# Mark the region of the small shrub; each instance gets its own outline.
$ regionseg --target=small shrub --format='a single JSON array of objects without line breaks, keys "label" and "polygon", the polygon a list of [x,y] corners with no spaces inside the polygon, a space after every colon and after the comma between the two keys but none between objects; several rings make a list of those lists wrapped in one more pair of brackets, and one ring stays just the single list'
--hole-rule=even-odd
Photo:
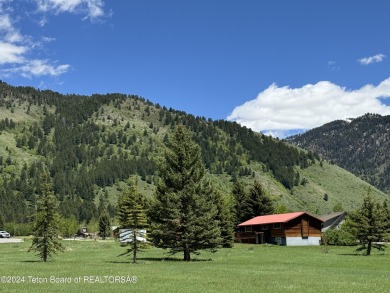
[{"label": "small shrub", "polygon": [[325,232],[325,236],[326,242],[329,245],[348,246],[357,245],[356,240],[353,235],[346,231],[342,229],[340,229],[334,230],[330,229]]},{"label": "small shrub", "polygon": [[11,236],[24,236],[31,235],[32,233],[32,223],[16,223],[12,222],[10,223],[6,223],[4,226],[4,230],[5,230],[11,234]]},{"label": "small shrub", "polygon": [[328,201],[329,197],[329,196],[326,192],[323,196],[323,200]]}]

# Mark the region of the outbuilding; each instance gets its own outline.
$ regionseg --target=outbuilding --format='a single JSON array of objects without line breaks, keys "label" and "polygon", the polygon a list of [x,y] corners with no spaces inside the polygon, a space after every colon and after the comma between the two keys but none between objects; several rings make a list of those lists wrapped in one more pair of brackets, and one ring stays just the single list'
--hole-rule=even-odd
[{"label": "outbuilding", "polygon": [[321,230],[323,221],[320,219],[305,212],[296,212],[294,213],[276,214],[272,215],[258,216],[253,218],[238,225],[238,229],[235,235],[236,242],[245,243],[260,244],[267,243],[292,246],[320,245],[322,235]]},{"label": "outbuilding", "polygon": [[326,230],[330,229],[339,229],[346,219],[347,213],[346,211],[341,211],[343,212],[336,212],[331,214],[323,215],[319,217],[322,221],[323,219],[322,232],[328,231]]}]

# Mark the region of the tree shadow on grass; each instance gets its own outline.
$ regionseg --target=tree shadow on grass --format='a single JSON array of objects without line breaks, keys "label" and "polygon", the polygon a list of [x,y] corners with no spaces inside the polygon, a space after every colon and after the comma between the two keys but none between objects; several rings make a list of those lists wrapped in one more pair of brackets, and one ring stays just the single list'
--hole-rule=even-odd
[{"label": "tree shadow on grass", "polygon": [[[158,257],[154,258],[148,257],[143,257],[141,258],[137,258],[137,261],[144,261],[161,262],[165,261],[170,262],[186,262],[182,259],[170,257]],[[213,261],[212,259],[193,259],[188,262],[204,262]],[[118,263],[116,264],[123,263],[128,263],[132,261],[106,261],[109,263]]]},{"label": "tree shadow on grass", "polygon": [[[162,261],[179,262],[186,262],[183,259],[170,257],[162,257],[158,258],[158,257],[156,258],[139,258],[139,260],[152,261]],[[213,261],[212,259],[192,259],[188,262],[202,262]]]},{"label": "tree shadow on grass", "polygon": [[366,257],[378,255],[385,255],[385,252],[375,252],[377,253],[372,253],[369,255],[367,255],[363,253],[347,253],[339,254],[337,255],[346,256],[353,256]]},{"label": "tree shadow on grass", "polygon": [[[26,263],[45,263],[41,260],[24,260],[22,261],[19,262]],[[50,262],[49,260],[48,262]]]}]

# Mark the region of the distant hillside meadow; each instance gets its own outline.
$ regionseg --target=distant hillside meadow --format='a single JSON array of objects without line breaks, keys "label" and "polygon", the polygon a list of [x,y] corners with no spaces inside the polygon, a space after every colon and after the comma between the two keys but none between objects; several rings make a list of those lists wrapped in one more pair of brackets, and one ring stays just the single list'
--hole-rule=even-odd
[{"label": "distant hillside meadow", "polygon": [[[203,163],[207,171],[206,175],[227,204],[233,201],[232,190],[234,182],[241,181],[247,191],[255,181],[259,181],[273,201],[276,211],[283,212],[305,211],[317,215],[329,213],[336,209],[351,210],[360,206],[369,184],[354,175],[321,157],[317,152],[307,151],[253,131],[236,123],[199,117],[154,103],[139,96],[120,94],[82,96],[75,94],[64,95],[48,90],[38,90],[31,87],[16,87],[0,82],[0,212],[6,229],[11,230],[11,234],[29,235],[31,218],[37,198],[42,192],[39,187],[40,174],[47,171],[53,184],[53,191],[59,202],[59,210],[62,217],[88,226],[95,232],[103,203],[107,206],[107,210],[115,225],[118,196],[129,187],[129,179],[136,176],[139,192],[153,200],[160,177],[158,167],[164,155],[165,146],[171,132],[179,124],[184,125],[190,131],[193,141],[200,147]],[[389,196],[372,186],[373,196],[382,201]]]}]

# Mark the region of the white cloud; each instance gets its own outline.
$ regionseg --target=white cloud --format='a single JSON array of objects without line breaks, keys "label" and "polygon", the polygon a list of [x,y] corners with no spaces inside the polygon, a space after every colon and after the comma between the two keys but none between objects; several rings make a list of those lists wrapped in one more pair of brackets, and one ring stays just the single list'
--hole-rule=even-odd
[{"label": "white cloud", "polygon": [[359,89],[355,90],[348,90],[328,81],[321,81],[315,84],[308,84],[300,88],[291,88],[287,86],[279,87],[274,83],[258,95],[256,99],[247,102],[242,105],[235,108],[227,118],[228,120],[237,122],[251,128],[255,131],[267,130],[267,132],[276,135],[284,130],[299,129],[309,129],[320,126],[334,120],[361,116],[368,112],[386,115],[390,115],[390,106],[383,105],[379,99],[390,98],[390,77],[380,83],[378,86],[366,85]]},{"label": "white cloud", "polygon": [[54,62],[49,60],[42,60],[31,57],[38,50],[42,48],[43,43],[47,43],[55,40],[54,38],[42,37],[40,41],[34,41],[32,37],[21,34],[20,30],[15,26],[15,22],[13,19],[13,10],[9,7],[12,0],[8,1],[0,0],[0,76],[10,77],[14,75],[20,75],[24,77],[55,76],[61,75],[69,70],[70,66],[67,64],[58,65]]},{"label": "white cloud", "polygon": [[69,13],[82,14],[86,14],[86,18],[90,18],[88,19],[94,20],[105,15],[103,8],[104,4],[103,0],[35,0],[39,11],[46,12],[52,12],[56,14],[67,12]]},{"label": "white cloud", "polygon": [[18,30],[14,27],[8,14],[2,14],[0,18],[0,32],[1,34],[3,39],[8,42],[19,42],[23,40],[22,36],[21,35]]},{"label": "white cloud", "polygon": [[21,66],[16,67],[4,70],[4,74],[19,74],[22,76],[27,78],[45,76],[58,76],[68,71],[70,67],[68,64],[56,65],[52,62],[48,60],[29,60]]},{"label": "white cloud", "polygon": [[28,51],[26,46],[23,45],[23,37],[18,30],[13,24],[9,14],[10,10],[3,7],[5,1],[0,1],[0,65],[14,63],[22,63],[24,59],[24,54]]},{"label": "white cloud", "polygon": [[386,56],[383,54],[379,54],[369,57],[365,57],[357,60],[360,64],[365,65],[369,65],[369,64],[382,62],[383,60]]},{"label": "white cloud", "polygon": [[[55,38],[43,36],[36,38],[22,34],[17,25],[22,16],[18,15],[12,4],[13,0],[0,0],[0,77],[10,77],[17,75],[28,78],[46,76],[58,76],[67,72],[70,68],[70,64],[58,64],[58,62],[47,59],[39,59],[35,57],[45,51],[44,45],[55,40]],[[76,14],[81,14],[85,15],[84,19],[88,19],[94,21],[101,17],[105,16],[103,0],[35,0],[33,1],[37,6],[39,12],[44,12],[39,15],[40,20],[36,20],[35,24],[43,27],[49,22],[46,13],[52,13],[57,14],[66,12]]]},{"label": "white cloud", "polygon": [[23,56],[27,50],[25,47],[3,42],[0,39],[0,66],[1,64],[14,63],[21,63],[25,60]]}]

